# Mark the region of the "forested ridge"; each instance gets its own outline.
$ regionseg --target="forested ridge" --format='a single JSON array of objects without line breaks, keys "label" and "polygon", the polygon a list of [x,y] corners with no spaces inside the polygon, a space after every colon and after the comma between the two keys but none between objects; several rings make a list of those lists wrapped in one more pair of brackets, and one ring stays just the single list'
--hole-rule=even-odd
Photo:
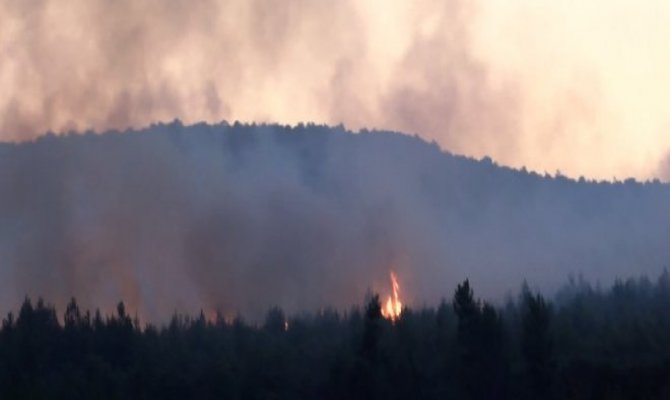
[{"label": "forested ridge", "polygon": [[174,315],[170,322],[159,326],[142,323],[120,302],[114,315],[83,311],[73,298],[62,314],[43,300],[25,300],[17,313],[9,313],[3,320],[0,335],[0,398],[5,399],[107,399],[175,399],[196,398],[279,399],[408,398],[502,399],[667,399],[670,395],[670,275],[666,272],[653,281],[646,278],[620,280],[606,289],[573,279],[550,301],[524,284],[519,293],[500,306],[479,299],[468,280],[458,284],[451,297],[435,307],[406,307],[398,320],[391,321],[382,317],[379,296],[370,294],[363,304],[341,313],[328,308],[316,313],[288,316],[279,308],[270,309],[263,323],[247,323],[241,315],[230,321],[219,314],[215,317]]},{"label": "forested ridge", "polygon": [[174,310],[192,314],[201,308],[239,311],[255,320],[274,304],[291,313],[331,306],[342,310],[364,297],[367,287],[380,288],[393,268],[404,280],[403,287],[415,303],[437,304],[446,286],[469,278],[482,297],[498,300],[524,280],[544,293],[553,295],[568,275],[583,275],[587,280],[610,285],[617,276],[659,275],[670,259],[670,185],[656,181],[571,179],[553,171],[548,174],[502,167],[489,158],[477,160],[450,153],[418,137],[383,131],[349,132],[343,128],[309,124],[293,126],[231,123],[186,125],[176,122],[120,132],[47,135],[32,142],[0,144],[0,315],[19,307],[23,295],[42,296],[63,309],[73,294],[82,306],[111,311],[120,298],[154,322],[165,322]]}]

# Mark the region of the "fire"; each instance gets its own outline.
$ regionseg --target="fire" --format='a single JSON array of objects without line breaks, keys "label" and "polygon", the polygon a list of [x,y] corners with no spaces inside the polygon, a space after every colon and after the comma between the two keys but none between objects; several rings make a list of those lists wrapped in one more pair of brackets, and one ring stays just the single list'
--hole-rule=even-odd
[{"label": "fire", "polygon": [[402,303],[399,298],[399,286],[398,282],[397,277],[393,271],[391,271],[390,275],[392,286],[392,295],[388,297],[386,302],[381,311],[383,317],[389,319],[393,321],[397,320],[400,316],[402,311]]}]

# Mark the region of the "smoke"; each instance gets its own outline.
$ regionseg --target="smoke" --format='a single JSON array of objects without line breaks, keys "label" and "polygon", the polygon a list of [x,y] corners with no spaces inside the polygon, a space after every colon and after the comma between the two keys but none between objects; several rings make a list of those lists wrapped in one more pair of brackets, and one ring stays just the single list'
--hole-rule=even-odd
[{"label": "smoke", "polygon": [[666,185],[628,182],[616,184],[577,182],[560,177],[545,178],[443,153],[436,145],[406,135],[375,133],[350,134],[339,128],[309,127],[200,125],[186,127],[176,122],[135,132],[44,137],[32,143],[0,145],[0,292],[0,312],[15,309],[25,294],[54,301],[60,308],[74,295],[83,306],[110,312],[121,298],[144,320],[165,321],[174,312],[220,311],[229,317],[239,312],[250,318],[258,318],[271,306],[279,305],[291,313],[331,306],[343,309],[361,301],[369,288],[386,295],[390,292],[389,269],[397,273],[406,305],[434,304],[451,293],[456,284],[469,276],[480,296],[496,300],[517,289],[524,279],[550,294],[573,274],[606,284],[615,278],[641,274],[656,275],[670,258],[668,248],[670,191]]},{"label": "smoke", "polygon": [[[417,206],[418,191],[395,181],[411,182],[411,170],[388,175],[392,155],[375,150],[375,142],[361,137],[360,145],[353,146],[349,134],[313,129],[300,133],[282,133],[280,127],[234,128],[200,126],[184,129],[178,123],[139,133],[75,136],[42,139],[33,144],[3,146],[1,192],[9,194],[0,200],[0,212],[4,222],[0,234],[0,256],[3,260],[2,307],[14,304],[25,294],[43,296],[62,305],[72,295],[85,305],[110,310],[120,298],[149,320],[165,320],[174,311],[220,310],[228,315],[239,312],[256,318],[275,303],[293,312],[327,306],[344,307],[361,300],[368,288],[385,289],[389,268],[407,270],[410,253],[421,248],[415,245],[426,232],[427,217],[409,210]],[[407,158],[399,144],[386,148]]]},{"label": "smoke", "polygon": [[65,4],[37,1],[9,1],[0,6],[0,19],[3,23],[2,57],[9,60],[0,71],[7,94],[1,107],[0,130],[6,139],[18,139],[35,136],[49,130],[125,128],[129,126],[144,126],[151,122],[181,117],[188,121],[240,118],[255,120],[274,118],[297,119],[289,111],[296,107],[300,116],[325,117],[307,104],[316,100],[316,83],[333,74],[329,65],[356,56],[365,50],[357,35],[355,10],[346,2],[336,3],[289,1],[278,7],[265,1],[204,1],[197,4],[187,1],[123,1],[111,3],[104,1],[76,1]]},{"label": "smoke", "polygon": [[320,2],[290,0],[277,4],[266,0],[142,1],[71,0],[66,3],[34,0],[7,0],[0,3],[0,139],[29,140],[48,131],[125,129],[178,118],[188,123],[221,120],[342,123],[353,129],[376,127],[416,133],[454,152],[480,157],[488,155],[507,165],[601,178],[652,177],[668,145],[665,95],[670,87],[666,41],[670,8],[665,2],[649,2],[645,8],[629,2],[596,1],[585,4],[545,1],[384,0]]},{"label": "smoke", "polygon": [[663,181],[668,182],[670,181],[670,151],[659,164],[658,167],[657,176],[659,176]]}]

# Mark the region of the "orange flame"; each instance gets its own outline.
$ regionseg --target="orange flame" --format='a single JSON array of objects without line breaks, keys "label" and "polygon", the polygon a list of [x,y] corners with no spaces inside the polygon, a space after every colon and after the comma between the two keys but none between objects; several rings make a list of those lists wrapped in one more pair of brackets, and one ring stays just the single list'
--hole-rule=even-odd
[{"label": "orange flame", "polygon": [[391,270],[390,275],[392,286],[392,296],[389,296],[385,304],[382,308],[381,312],[383,317],[389,319],[393,321],[397,320],[400,316],[402,311],[402,304],[399,298],[399,286],[397,278],[394,272]]}]

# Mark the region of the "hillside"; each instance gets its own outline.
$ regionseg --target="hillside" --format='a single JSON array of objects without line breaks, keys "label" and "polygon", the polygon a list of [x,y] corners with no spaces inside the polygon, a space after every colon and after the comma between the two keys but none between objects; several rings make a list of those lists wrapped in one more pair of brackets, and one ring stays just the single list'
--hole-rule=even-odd
[{"label": "hillside", "polygon": [[191,312],[201,309],[260,316],[269,306],[279,305],[289,312],[312,310],[328,305],[342,308],[360,301],[368,289],[386,293],[389,269],[397,271],[407,304],[435,303],[468,276],[484,298],[501,299],[523,280],[550,294],[572,276],[582,276],[590,281],[608,283],[619,277],[646,274],[655,276],[670,262],[670,186],[656,182],[590,182],[508,169],[486,159],[480,161],[450,154],[418,138],[390,132],[349,133],[340,127],[220,124],[185,126],[177,122],[134,131],[43,137],[31,143],[0,144],[0,305],[16,309],[24,295],[43,296],[62,306],[74,295],[85,306],[112,310],[120,298],[145,318],[165,320],[176,310]]}]

